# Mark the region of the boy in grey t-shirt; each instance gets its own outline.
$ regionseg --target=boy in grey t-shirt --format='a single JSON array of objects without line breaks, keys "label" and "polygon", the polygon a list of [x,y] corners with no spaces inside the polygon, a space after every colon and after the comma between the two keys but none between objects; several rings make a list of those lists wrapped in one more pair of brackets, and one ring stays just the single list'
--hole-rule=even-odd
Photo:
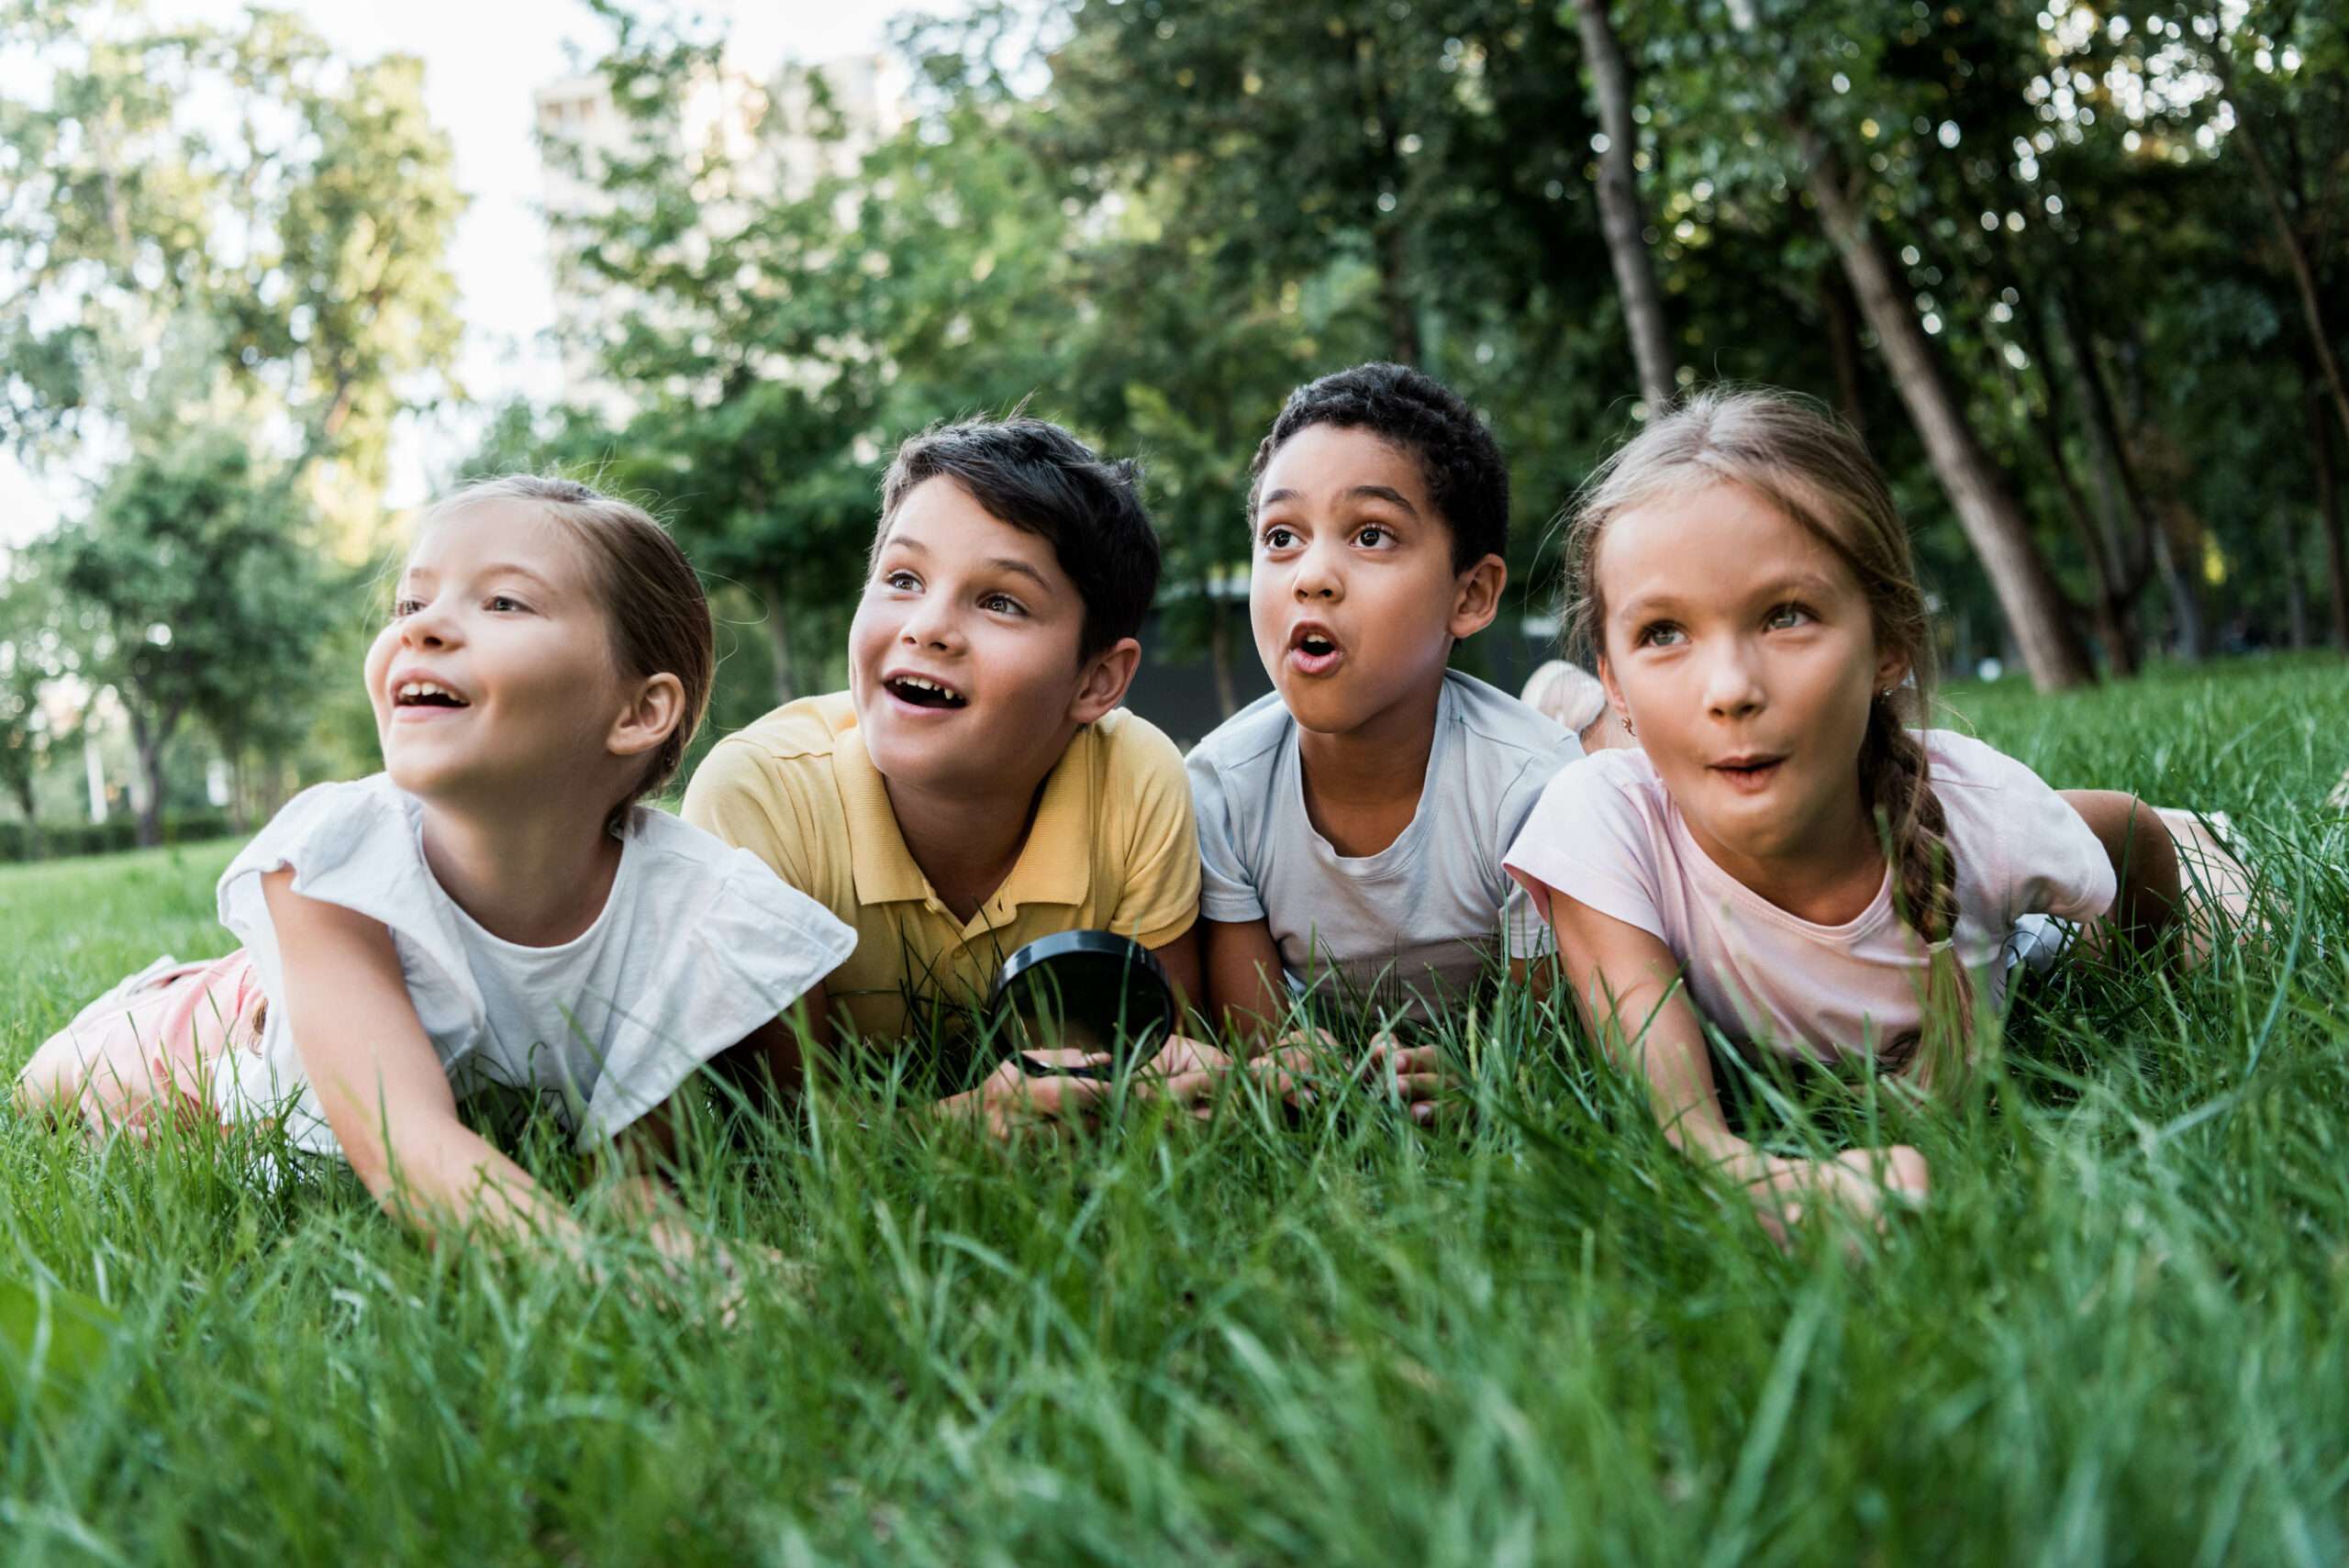
[{"label": "boy in grey t-shirt", "polygon": [[1307,806],[1297,723],[1276,694],[1262,698],[1220,728],[1187,757],[1202,859],[1201,915],[1213,923],[1264,925],[1288,986],[1336,1009],[1423,1018],[1470,994],[1493,957],[1526,962],[1553,951],[1549,928],[1501,865],[1502,856],[1553,774],[1582,751],[1570,733],[1520,701],[1458,671],[1442,675],[1416,814],[1386,848],[1361,856],[1343,855],[1315,826]]},{"label": "boy in grey t-shirt", "polygon": [[[1465,991],[1496,952],[1519,962],[1544,950],[1549,934],[1502,870],[1502,856],[1550,776],[1582,754],[1573,734],[1509,696],[1446,667],[1453,645],[1492,621],[1507,580],[1508,472],[1497,445],[1470,407],[1431,377],[1399,365],[1368,364],[1319,379],[1295,391],[1252,461],[1251,628],[1276,690],[1199,742],[1187,762],[1200,828],[1207,986],[1217,1017],[1259,1047],[1282,1029],[1297,989],[1380,1016],[1426,1016]],[[1432,1052],[1397,1052],[1396,1066],[1432,1094]]]}]

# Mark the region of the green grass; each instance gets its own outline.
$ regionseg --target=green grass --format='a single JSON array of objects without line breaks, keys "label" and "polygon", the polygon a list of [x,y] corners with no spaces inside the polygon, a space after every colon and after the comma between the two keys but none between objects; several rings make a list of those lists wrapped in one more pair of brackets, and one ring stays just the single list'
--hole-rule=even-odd
[{"label": "green grass", "polygon": [[[1933,1204],[1879,1239],[1822,1229],[1781,1254],[1724,1192],[1670,1154],[1634,1097],[1515,998],[1453,1040],[1477,1061],[1480,1110],[1464,1129],[1423,1135],[1379,1106],[1330,1099],[1299,1121],[1243,1103],[1205,1129],[1136,1112],[1074,1143],[996,1151],[863,1095],[826,1100],[809,1129],[762,1129],[686,1173],[689,1199],[714,1234],[760,1239],[785,1253],[729,1328],[624,1285],[402,1234],[343,1175],[268,1188],[243,1145],[195,1140],[106,1149],[0,1117],[0,1275],[81,1291],[112,1309],[111,1351],[78,1374],[1,1384],[0,1537],[10,1562],[294,1561],[1495,1562],[2340,1562],[2349,1549],[2349,1029],[2344,821],[2321,803],[2349,761],[2349,684],[2336,662],[2239,666],[2043,703],[2008,688],[1955,695],[1974,728],[2064,784],[2106,784],[2233,815],[2293,907],[2273,945],[2234,944],[2194,977],[2067,975],[2015,1029],[1982,1101],[1894,1127],[1933,1160]],[[229,846],[0,872],[0,1064],[12,1066],[93,992],[155,954],[221,951],[208,892]],[[632,1243],[616,1232],[596,1242],[627,1280]]]}]

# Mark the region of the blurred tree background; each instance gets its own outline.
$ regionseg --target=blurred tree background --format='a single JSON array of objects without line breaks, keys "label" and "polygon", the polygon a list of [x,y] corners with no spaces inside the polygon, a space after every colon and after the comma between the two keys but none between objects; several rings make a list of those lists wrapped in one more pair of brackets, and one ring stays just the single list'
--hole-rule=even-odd
[{"label": "blurred tree background", "polygon": [[[722,127],[695,108],[726,71],[723,34],[669,10],[598,0],[615,43],[596,66],[629,134],[547,150],[595,200],[549,217],[566,285],[599,299],[566,346],[598,390],[573,406],[498,407],[467,473],[563,463],[653,500],[716,584],[728,635],[716,720],[738,725],[782,696],[833,685],[887,451],[927,422],[1022,405],[1143,462],[1169,563],[1152,658],[1184,661],[1228,711],[1255,663],[1237,600],[1246,577],[1245,470],[1258,436],[1299,380],[1372,357],[1417,362],[1485,410],[1511,456],[1517,508],[1512,584],[1536,617],[1554,601],[1553,518],[1600,457],[1674,395],[1723,378],[1809,392],[1856,424],[1896,480],[1959,669],[1997,656],[2046,688],[2132,675],[2149,661],[2349,644],[2342,513],[2349,426],[2342,362],[2349,308],[2349,13],[2311,4],[2084,5],[2066,0],[1330,0],[1276,8],[1226,0],[991,0],[897,30],[912,86],[889,134],[861,138],[821,72],[785,72]],[[0,658],[0,754],[73,766],[20,688],[33,669],[109,687],[150,731],[190,724],[265,781],[365,755],[347,610],[390,415],[446,386],[454,331],[441,253],[455,199],[407,64],[331,62],[289,22],[97,40],[91,3],[13,5],[75,62],[44,106],[6,106],[0,272],[39,285],[3,308],[6,439],[35,454],[78,418],[121,430],[121,466],[86,517],[21,563]],[[227,611],[189,602],[142,627],[93,586],[106,553],[169,544],[221,581],[317,571],[317,616],[257,595]],[[238,614],[289,628],[272,701],[162,695],[154,642],[257,646]],[[210,72],[255,105],[245,145],[188,147],[170,134],[180,76]],[[308,564],[264,568],[272,530]]]}]

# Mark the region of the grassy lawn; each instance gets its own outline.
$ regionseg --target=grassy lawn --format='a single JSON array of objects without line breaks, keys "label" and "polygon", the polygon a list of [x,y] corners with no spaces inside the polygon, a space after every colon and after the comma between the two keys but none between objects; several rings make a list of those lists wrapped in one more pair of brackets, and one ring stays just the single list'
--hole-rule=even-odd
[{"label": "grassy lawn", "polygon": [[[2349,824],[2321,803],[2349,761],[2349,677],[2332,662],[2244,664],[2047,702],[2009,687],[1954,694],[1968,723],[2061,785],[2105,784],[2232,816],[2292,910],[2273,944],[2232,943],[2197,976],[2066,974],[2015,1026],[1982,1098],[1949,1114],[1876,1113],[1933,1161],[1933,1204],[1880,1238],[1817,1229],[1782,1254],[1725,1191],[1671,1155],[1636,1097],[1515,996],[1453,1033],[1477,1071],[1476,1114],[1440,1134],[1340,1096],[1297,1118],[1240,1102],[1205,1129],[1135,1112],[1075,1142],[998,1151],[864,1093],[826,1098],[807,1127],[754,1129],[699,1152],[686,1189],[712,1232],[776,1248],[730,1328],[702,1310],[714,1281],[661,1293],[617,1231],[596,1273],[409,1239],[342,1173],[267,1184],[248,1144],[171,1140],[101,1150],[0,1114],[0,1277],[86,1293],[116,1315],[79,1373],[0,1382],[0,1537],[11,1563],[222,1561],[1137,1562],[2341,1562],[2349,1548]],[[13,1068],[89,995],[156,954],[224,951],[209,890],[232,845],[0,871],[0,1067]],[[526,1150],[536,1170],[569,1174],[543,1137]]]}]

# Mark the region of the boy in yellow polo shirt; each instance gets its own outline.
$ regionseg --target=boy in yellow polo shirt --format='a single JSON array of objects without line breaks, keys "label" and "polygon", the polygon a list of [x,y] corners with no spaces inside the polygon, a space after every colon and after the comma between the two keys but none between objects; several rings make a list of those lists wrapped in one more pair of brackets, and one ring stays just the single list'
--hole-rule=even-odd
[{"label": "boy in yellow polo shirt", "polygon": [[[791,702],[717,745],[694,775],[683,804],[685,819],[754,853],[857,930],[855,952],[808,996],[809,1017],[871,1040],[955,1039],[1006,955],[1033,938],[1070,929],[1111,929],[1151,948],[1184,995],[1200,995],[1196,930],[1199,870],[1190,793],[1180,753],[1160,730],[1119,706],[1140,661],[1137,635],[1160,578],[1160,547],[1140,500],[1134,464],[1105,462],[1060,427],[1038,419],[947,425],[906,440],[884,480],[881,520],[849,640],[850,690]],[[998,1124],[1010,1099],[1043,1108],[1085,1083],[996,1074],[963,1097]]]}]

